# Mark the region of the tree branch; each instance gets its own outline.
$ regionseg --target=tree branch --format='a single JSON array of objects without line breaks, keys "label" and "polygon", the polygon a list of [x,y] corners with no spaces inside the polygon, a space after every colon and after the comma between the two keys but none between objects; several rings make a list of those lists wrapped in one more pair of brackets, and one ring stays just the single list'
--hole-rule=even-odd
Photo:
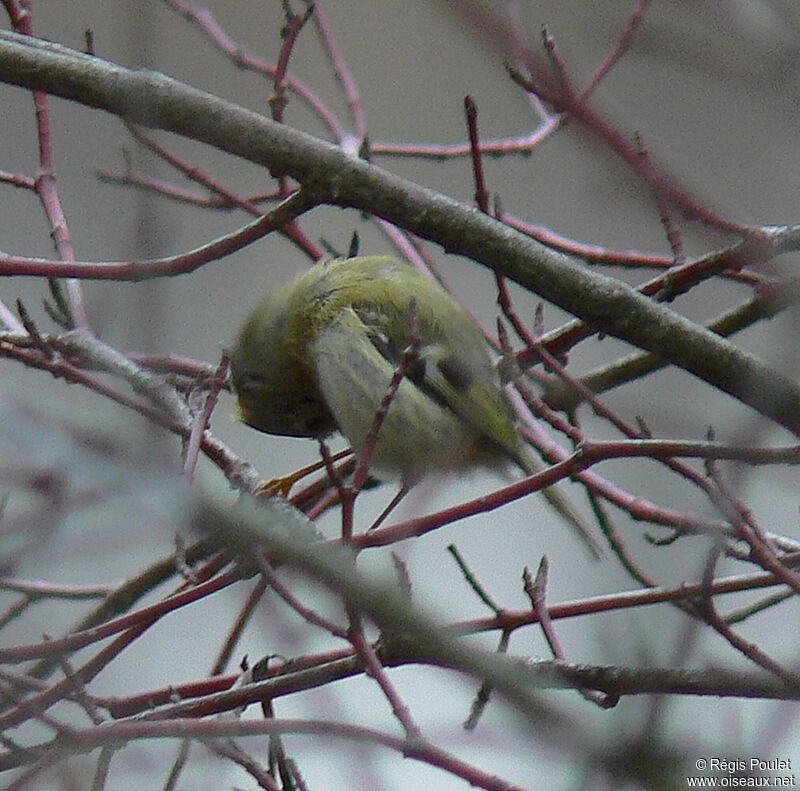
[{"label": "tree branch", "polygon": [[355,158],[335,146],[155,72],[131,70],[50,42],[0,31],[0,80],[29,89],[40,90],[115,114],[148,127],[163,129],[207,144],[300,181],[325,202],[369,212],[441,245],[445,250],[472,258],[578,317],[598,330],[658,355],[715,386],[800,435],[800,387],[759,360],[665,306],[655,303],[621,282],[577,266],[575,262],[470,207]]}]

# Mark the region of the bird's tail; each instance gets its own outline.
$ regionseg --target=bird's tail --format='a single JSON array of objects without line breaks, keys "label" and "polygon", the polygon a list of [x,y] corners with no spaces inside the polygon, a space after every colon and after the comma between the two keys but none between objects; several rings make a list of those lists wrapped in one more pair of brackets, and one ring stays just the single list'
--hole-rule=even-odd
[{"label": "bird's tail", "polygon": [[[549,504],[573,529],[579,536],[589,551],[596,560],[603,557],[602,547],[594,535],[590,526],[574,507],[565,493],[559,485],[555,484],[543,489],[542,493]],[[535,459],[531,453],[525,453],[515,460],[527,475],[532,475],[542,471],[545,467],[539,460]]]}]

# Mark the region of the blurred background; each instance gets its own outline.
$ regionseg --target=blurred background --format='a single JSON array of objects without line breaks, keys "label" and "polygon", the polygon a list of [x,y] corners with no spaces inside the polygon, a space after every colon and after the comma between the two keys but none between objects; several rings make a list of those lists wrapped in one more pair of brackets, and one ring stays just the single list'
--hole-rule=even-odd
[{"label": "blurred background", "polygon": [[[652,2],[629,50],[597,89],[590,104],[631,140],[637,132],[654,160],[695,198],[731,221],[756,225],[795,223],[800,172],[797,138],[800,92],[800,8],[790,0],[668,1]],[[466,140],[463,96],[476,99],[482,139],[531,133],[539,122],[527,97],[510,82],[503,63],[516,60],[506,31],[517,13],[530,49],[541,57],[541,30],[546,24],[576,84],[583,84],[615,44],[635,4],[629,0],[506,2],[373,1],[320,4],[357,86],[371,143],[458,143]],[[4,458],[69,469],[86,491],[114,482],[115,496],[37,527],[36,537],[13,548],[13,576],[77,582],[115,582],[175,548],[162,477],[180,471],[180,443],[148,422],[89,392],[2,358],[0,405],[19,433],[4,429]],[[53,142],[60,194],[79,260],[125,261],[185,252],[250,222],[242,212],[209,210],[98,179],[98,170],[124,173],[127,158],[134,172],[188,186],[175,172],[136,145],[117,118],[52,99]],[[445,549],[454,542],[484,585],[504,608],[526,607],[520,581],[523,564],[535,568],[544,552],[551,561],[548,601],[558,602],[637,587],[612,557],[595,564],[545,507],[528,499],[395,548],[409,565],[417,603],[447,621],[486,615]],[[287,240],[274,236],[187,276],[138,284],[87,282],[85,288],[92,328],[121,351],[181,354],[215,365],[259,295],[309,264]],[[615,248],[670,253],[658,211],[648,188],[605,147],[570,123],[529,154],[485,159],[488,188],[501,197],[504,210],[580,241]],[[96,55],[128,66],[154,69],[266,114],[272,85],[256,73],[239,69],[168,2],[39,1],[32,10],[36,34],[80,50],[91,28]],[[709,698],[625,699],[612,711],[600,711],[570,692],[552,692],[546,698],[582,720],[621,754],[643,736],[678,756],[800,759],[797,713],[789,704]],[[543,739],[529,733],[497,702],[472,734],[461,731],[475,685],[442,672],[411,667],[390,673],[429,738],[523,787],[601,787]],[[569,660],[599,664],[747,668],[749,663],[709,630],[699,630],[676,610],[663,606],[559,623],[558,629]],[[784,433],[682,372],[664,371],[603,398],[629,421],[640,414],[656,436],[702,440],[710,423],[724,442],[788,442]],[[169,618],[170,628],[144,637],[97,679],[97,690],[116,694],[203,677],[246,591],[233,589]],[[465,785],[434,770],[358,745],[288,740],[311,789],[460,789]],[[329,717],[397,730],[385,702],[370,682],[360,678],[276,702],[277,716]],[[224,395],[211,423],[213,432],[269,479],[318,459],[315,442],[263,436],[231,420],[232,398]],[[768,530],[798,537],[795,470],[723,466],[728,479]],[[664,586],[700,578],[710,542],[701,537],[654,549],[643,536],[666,534],[613,513],[633,555]],[[281,2],[208,2],[208,8],[233,41],[268,61],[277,59],[283,22]],[[0,169],[36,174],[37,146],[31,98],[26,91],[0,86]],[[699,493],[651,462],[607,462],[598,471],[628,490],[664,504],[715,515]],[[0,246],[7,253],[52,257],[49,230],[35,196],[3,185]],[[316,648],[294,614],[267,598],[236,658],[304,654]],[[470,204],[475,189],[468,157],[443,160],[375,155],[376,164]],[[351,132],[353,124],[330,62],[309,24],[294,49],[289,70],[314,89]],[[394,252],[383,232],[359,214],[330,208],[315,211],[301,223],[309,236],[346,252],[353,231],[359,231],[362,253]],[[736,342],[791,376],[799,370],[796,309],[738,335]],[[241,194],[270,188],[269,174],[195,143],[163,135],[158,138]],[[115,757],[113,789],[161,788],[175,746],[136,743]],[[429,248],[454,291],[491,328],[496,314],[492,276],[478,266]],[[742,624],[741,634],[793,668],[800,645],[791,601]],[[477,476],[424,488],[406,501],[398,518],[425,513],[499,487],[502,477]],[[748,298],[747,287],[716,279],[681,298],[675,308],[701,322]],[[36,610],[5,629],[4,642],[35,642],[45,632],[57,635],[78,616],[66,605]],[[0,283],[0,298],[10,308],[20,298],[43,331],[53,329],[42,307],[46,283],[16,277]],[[87,430],[97,435],[139,472],[113,477],[91,449],[76,455],[70,437]],[[631,350],[607,338],[582,344],[570,355],[570,370],[580,374]],[[692,256],[724,246],[731,238],[683,222],[685,251]],[[331,140],[327,128],[291,94],[284,122]],[[215,467],[201,461],[195,484],[224,503],[235,497]],[[510,653],[548,659],[547,648],[534,628],[514,634]],[[199,749],[179,788],[196,788],[210,767],[228,767]],[[81,788],[88,762],[71,761],[70,774],[51,778],[52,788]],[[379,512],[389,496],[384,488],[359,500],[360,519]],[[364,553],[361,563],[371,573],[390,573],[389,555]],[[531,321],[537,299],[513,288],[517,311]],[[616,435],[585,411],[586,434],[599,439]],[[637,284],[652,272],[612,269],[609,273]],[[774,273],[791,272],[797,260],[787,256],[768,265]],[[548,330],[568,317],[549,304],[544,315]],[[744,573],[750,568],[724,560],[718,573]],[[579,487],[568,486],[568,494],[590,514]],[[25,514],[25,503],[11,502],[8,518]],[[233,773],[217,787],[248,782]],[[731,597],[724,605],[733,608],[750,599]],[[335,536],[336,516],[321,522]],[[475,641],[492,648],[496,637]]]}]

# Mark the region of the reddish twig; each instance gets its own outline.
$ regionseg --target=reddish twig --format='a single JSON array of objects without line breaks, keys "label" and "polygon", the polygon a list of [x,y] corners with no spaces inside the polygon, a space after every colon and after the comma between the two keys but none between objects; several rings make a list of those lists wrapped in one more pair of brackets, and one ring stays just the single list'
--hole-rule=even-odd
[{"label": "reddish twig", "polygon": [[353,487],[359,491],[363,486],[367,476],[369,460],[379,439],[379,433],[388,413],[389,408],[409,370],[417,358],[421,343],[419,332],[419,319],[416,307],[416,302],[412,297],[410,301],[409,332],[408,344],[401,356],[385,393],[373,419],[370,429],[365,438],[363,446],[359,454],[353,479]]},{"label": "reddish twig", "polygon": [[190,479],[193,477],[202,443],[202,439],[209,426],[212,413],[217,403],[220,392],[227,378],[228,373],[229,357],[227,352],[223,352],[220,362],[214,374],[207,383],[208,388],[201,408],[194,417],[190,433],[184,444],[182,474]]},{"label": "reddish twig", "polygon": [[236,569],[168,597],[161,601],[124,616],[120,616],[100,625],[78,632],[57,640],[51,640],[29,645],[20,645],[8,648],[0,648],[0,662],[17,663],[39,658],[73,652],[113,635],[145,623],[149,624],[166,614],[181,608],[229,586],[243,578],[242,569]]},{"label": "reddish twig", "polygon": [[62,262],[45,259],[29,258],[0,254],[0,275],[22,275],[42,277],[66,277],[86,279],[128,281],[134,282],[161,277],[171,277],[192,272],[210,262],[221,259],[238,250],[263,238],[271,232],[282,229],[295,218],[307,212],[317,205],[317,201],[303,190],[299,190],[287,198],[273,210],[266,214],[259,213],[258,219],[241,229],[183,254],[157,259],[129,262]]},{"label": "reddish twig", "polygon": [[[144,620],[140,619],[130,628],[118,635],[116,639],[76,670],[75,674],[86,685],[125,649],[160,619],[162,614],[157,613]],[[66,680],[57,683],[45,689],[28,699],[24,710],[19,707],[10,710],[0,716],[0,731],[14,727],[25,720],[31,707],[37,711],[43,711],[68,696],[72,688],[72,682]],[[218,560],[213,558],[196,575],[201,585],[212,581],[205,578],[218,570]],[[59,641],[51,641],[61,647],[68,645],[70,641],[69,637]],[[185,593],[192,594],[185,582],[181,587]],[[224,575],[217,579],[229,585],[233,580],[226,580]],[[62,654],[60,649],[55,655]]]},{"label": "reddish twig", "polygon": [[489,196],[486,186],[481,153],[477,121],[478,115],[477,107],[473,98],[469,95],[464,98],[464,105],[467,124],[475,189],[475,201],[479,210],[485,214],[489,215]]},{"label": "reddish twig", "polygon": [[288,102],[286,97],[287,85],[286,79],[289,61],[296,42],[302,29],[314,11],[314,6],[310,5],[302,15],[293,14],[287,3],[285,25],[281,32],[282,42],[273,77],[273,94],[269,100],[273,120],[279,123],[283,123],[283,113]]},{"label": "reddish twig", "polygon": [[[670,301],[707,279],[724,271],[740,269],[744,265],[756,265],[784,252],[784,243],[781,239],[781,229],[765,229],[734,246],[673,267],[637,287],[638,292],[664,302]],[[593,335],[594,331],[582,322],[572,321],[543,338],[543,342],[552,353],[560,357],[579,342]],[[524,368],[527,363],[524,351],[520,358],[520,363]]]},{"label": "reddish twig", "polygon": [[713,547],[706,565],[705,577],[702,585],[701,594],[694,602],[696,609],[706,622],[732,646],[738,651],[757,665],[776,675],[788,684],[797,685],[800,681],[800,675],[789,671],[769,656],[755,644],[746,640],[735,633],[728,623],[718,614],[712,598],[711,591],[713,584],[713,570],[719,555],[718,547]]},{"label": "reddish twig", "polygon": [[656,505],[639,496],[628,493],[590,472],[582,471],[585,467],[578,451],[543,471],[491,493],[429,515],[381,528],[366,535],[354,536],[352,544],[358,548],[389,545],[405,539],[418,537],[479,513],[487,513],[566,478],[574,477],[589,486],[599,494],[633,515],[635,519],[669,527],[687,534],[696,533],[704,534],[710,531],[726,529],[725,523],[669,508]]},{"label": "reddish twig", "polygon": [[0,182],[6,183],[16,187],[26,189],[34,192],[36,188],[36,180],[23,174],[7,172],[9,171],[0,170]]},{"label": "reddish twig", "polygon": [[628,51],[633,38],[640,26],[645,13],[652,0],[638,0],[634,8],[622,29],[612,49],[601,64],[597,68],[581,91],[580,96],[585,100],[591,95],[599,84]]},{"label": "reddish twig", "polygon": [[[59,357],[52,359],[38,350],[21,348],[0,338],[0,356],[16,359],[29,367],[38,368],[66,381],[80,384],[127,408],[134,410],[154,423],[182,436],[188,436],[191,430],[191,425],[177,420],[158,408],[120,391],[93,377]],[[202,451],[223,473],[232,485],[252,492],[259,482],[258,477],[251,465],[246,464],[218,439],[206,433],[201,442]]]},{"label": "reddish twig", "polygon": [[[482,770],[423,740],[395,737],[370,728],[323,720],[296,720],[276,718],[256,721],[238,720],[189,720],[185,719],[110,723],[101,729],[93,728],[73,731],[66,746],[51,744],[42,746],[47,762],[39,769],[61,760],[73,752],[89,752],[101,746],[132,742],[141,739],[183,739],[190,738],[203,740],[275,734],[312,735],[375,744],[396,752],[405,758],[425,763],[449,773],[475,787],[491,791],[525,791],[522,787],[503,780]],[[37,753],[32,750],[25,754],[31,756]],[[34,776],[29,773],[26,781]]]},{"label": "reddish twig", "polygon": [[800,577],[787,567],[778,556],[775,548],[750,511],[726,484],[719,473],[715,461],[708,459],[705,466],[717,491],[712,491],[713,501],[726,516],[734,527],[736,535],[747,543],[750,549],[751,558],[763,568],[772,573],[796,593],[800,593]]},{"label": "reddish twig", "polygon": [[[326,14],[321,4],[317,3],[314,7],[313,20],[319,37],[324,46],[333,67],[335,75],[343,90],[354,121],[358,141],[364,141],[367,133],[366,120],[357,85],[344,58],[341,53],[334,37]],[[347,147],[349,136],[339,133],[338,138],[342,147]]]},{"label": "reddish twig", "polygon": [[[762,320],[771,318],[800,300],[800,278],[786,279],[758,289],[757,294],[753,299],[723,313],[705,325],[709,329],[724,337],[728,337]],[[598,394],[627,383],[665,367],[664,359],[649,353],[634,353],[614,362],[583,374],[578,381],[593,393]],[[563,382],[554,384],[552,380],[545,384],[547,402],[555,408],[574,409],[577,404],[574,388],[565,386]],[[542,342],[551,350],[558,347],[571,332],[571,324],[560,330],[545,337]]]},{"label": "reddish twig", "polygon": [[[480,153],[502,156],[529,153],[563,125],[564,116],[548,114],[537,100],[537,107],[542,118],[542,124],[530,134],[481,140],[479,148]],[[625,24],[612,49],[581,90],[579,95],[586,100],[629,49],[633,37],[637,31],[650,0],[640,0]],[[451,144],[416,144],[385,142],[370,143],[371,154],[388,156],[429,158],[441,160],[472,155],[473,147],[470,142]],[[512,27],[512,35],[517,56],[516,60],[530,61],[521,18],[518,3],[507,3],[509,13],[517,16]]]},{"label": "reddish twig", "polygon": [[[530,601],[533,610],[554,658],[561,660],[565,660],[565,654],[554,628],[546,604],[546,596],[549,568],[549,564],[546,556],[542,556],[535,579],[532,579],[529,569],[525,567],[523,573],[523,588]],[[600,694],[592,690],[580,689],[582,696],[589,701],[596,704],[602,708],[611,708],[618,702],[616,698]]]},{"label": "reddish twig", "polygon": [[267,588],[267,580],[262,576],[257,581],[240,610],[227,635],[214,662],[211,672],[214,676],[221,675],[229,663],[234,649],[242,637],[245,628],[261,600]]},{"label": "reddish twig", "polygon": [[[167,0],[168,4],[190,21],[199,26],[214,44],[229,57],[237,66],[258,72],[270,77],[275,77],[276,66],[255,56],[228,36],[208,8],[178,0]],[[301,81],[292,75],[286,75],[287,86],[303,100],[329,129],[336,139],[342,139],[343,131],[339,122],[317,95]]]},{"label": "reddish twig", "polygon": [[634,147],[614,128],[597,113],[592,111],[572,86],[554,47],[552,38],[548,36],[546,41],[554,68],[560,79],[557,88],[542,82],[537,82],[511,67],[507,67],[512,80],[525,90],[534,93],[558,111],[566,114],[607,144],[615,153],[655,191],[662,195],[664,199],[675,205],[687,219],[699,221],[711,226],[740,235],[749,235],[753,230],[735,222],[724,219],[691,198],[686,191],[679,187],[650,161],[643,163]]},{"label": "reddish twig", "polygon": [[350,628],[348,632],[348,638],[364,668],[366,675],[374,680],[389,703],[393,714],[403,728],[407,739],[413,742],[424,742],[421,733],[408,708],[388,678],[375,651],[366,639],[359,615],[350,608]]},{"label": "reddish twig", "polygon": [[[272,119],[278,123],[283,123],[284,113],[288,103],[286,75],[290,58],[302,29],[314,10],[314,5],[309,5],[304,14],[298,15],[292,12],[288,2],[284,4],[285,14],[285,24],[281,31],[282,42],[273,78],[273,92],[268,101]],[[291,188],[287,177],[280,173],[271,173],[278,181],[280,194],[287,195]]]},{"label": "reddish twig", "polygon": [[[96,170],[98,179],[102,182],[115,185],[135,187],[143,192],[155,194],[180,203],[211,209],[229,211],[236,208],[235,204],[223,197],[215,194],[208,194],[186,188],[165,180],[134,174],[127,168],[124,174],[118,174],[105,170]],[[277,188],[243,196],[245,201],[255,204],[263,202],[279,200],[285,197]]]},{"label": "reddish twig", "polygon": [[[70,232],[60,200],[56,183],[54,158],[52,149],[49,98],[44,91],[32,91],[35,112],[38,143],[39,173],[34,182],[35,189],[49,223],[52,237],[58,255],[61,260],[68,263],[76,260]],[[71,317],[78,328],[88,329],[89,323],[81,285],[73,280],[67,280],[66,287]],[[18,3],[10,1],[4,3],[15,31],[33,37],[32,20],[28,0]]]},{"label": "reddish twig", "polygon": [[[200,168],[171,152],[150,134],[130,122],[125,122],[128,131],[139,143],[192,180],[198,183],[256,217],[263,217],[263,212],[256,206],[223,185]],[[324,253],[318,245],[307,238],[294,221],[290,220],[285,222],[278,230],[288,238],[314,261],[322,258]]]},{"label": "reddish twig", "polygon": [[347,630],[322,616],[312,609],[303,604],[297,596],[281,581],[274,569],[265,558],[258,558],[258,565],[265,581],[286,604],[308,623],[321,629],[340,639],[347,639],[348,635]]},{"label": "reddish twig", "polygon": [[[475,201],[479,210],[485,214],[489,215],[489,194],[486,187],[477,121],[478,113],[474,100],[471,96],[467,96],[464,101],[470,146],[473,175],[475,187]],[[497,302],[519,336],[524,339],[527,334],[525,327],[514,311],[506,280],[503,276],[495,273],[495,280],[498,293]],[[502,222],[502,213],[499,207],[499,198],[496,202],[494,216]]]}]

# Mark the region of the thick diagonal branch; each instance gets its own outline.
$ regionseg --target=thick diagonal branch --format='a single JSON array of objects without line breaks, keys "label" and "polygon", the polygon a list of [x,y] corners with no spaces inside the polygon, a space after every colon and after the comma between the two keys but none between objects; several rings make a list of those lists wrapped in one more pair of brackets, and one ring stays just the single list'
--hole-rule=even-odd
[{"label": "thick diagonal branch", "polygon": [[656,354],[727,393],[800,435],[800,386],[726,340],[613,279],[583,268],[573,261],[472,208],[360,160],[337,147],[155,72],[131,70],[48,42],[7,32],[0,32],[0,80],[29,89],[37,89],[115,114],[149,127],[167,130],[205,143],[291,177],[314,190],[323,202],[369,212],[436,242],[449,252],[472,258],[585,321],[594,328]]}]

